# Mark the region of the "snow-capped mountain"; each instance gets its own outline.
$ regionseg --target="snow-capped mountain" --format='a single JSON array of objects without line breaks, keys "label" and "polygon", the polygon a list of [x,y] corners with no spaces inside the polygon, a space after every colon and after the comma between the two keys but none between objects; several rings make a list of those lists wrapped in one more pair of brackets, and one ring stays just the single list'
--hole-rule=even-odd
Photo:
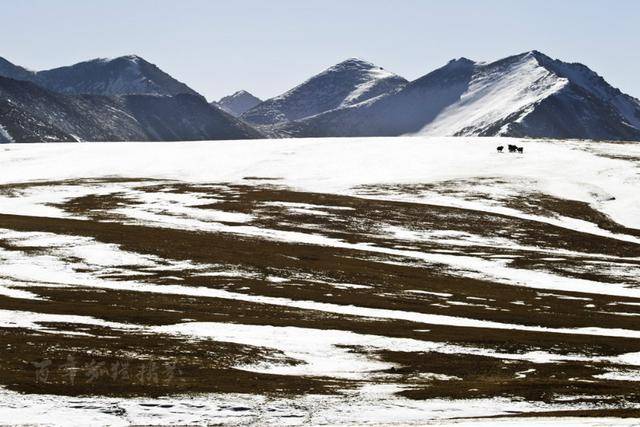
[{"label": "snow-capped mountain", "polygon": [[270,125],[303,119],[336,109],[350,106],[369,99],[394,92],[405,85],[407,81],[401,77],[363,60],[352,58],[333,66],[283,94],[265,101],[241,115],[244,120],[250,123],[262,125]]},{"label": "snow-capped mountain", "polygon": [[54,69],[35,72],[31,72],[2,59],[0,61],[0,76],[30,81],[50,90],[61,93],[76,94],[114,95],[137,94],[174,95],[185,93],[199,95],[196,91],[172,77],[153,64],[136,55],[130,55],[111,59],[96,59]]},{"label": "snow-capped mountain", "polygon": [[464,135],[607,139],[616,140],[640,140],[640,101],[619,91],[584,65],[568,63],[552,59],[536,50],[489,63],[479,63],[463,58],[451,61],[443,67],[415,80],[396,92],[368,101],[327,112],[304,120],[279,125],[271,130],[282,136],[361,136],[418,134],[448,136]]},{"label": "snow-capped mountain", "polygon": [[552,59],[536,50],[490,64],[478,64],[465,92],[458,101],[444,109],[434,121],[426,125],[419,133],[429,135],[487,135],[609,139],[640,139],[640,102],[607,84],[602,78],[582,64],[571,64]]},{"label": "snow-capped mountain", "polygon": [[245,90],[240,90],[230,95],[223,97],[219,101],[210,103],[213,105],[236,117],[238,117],[244,113],[262,102],[263,101]]},{"label": "snow-capped mountain", "polygon": [[243,122],[209,105],[202,96],[188,94],[179,94],[174,96],[158,95],[126,95],[110,96],[62,94],[48,90],[30,82],[0,77],[0,142],[107,141],[146,141],[240,139],[261,138],[262,134]]}]

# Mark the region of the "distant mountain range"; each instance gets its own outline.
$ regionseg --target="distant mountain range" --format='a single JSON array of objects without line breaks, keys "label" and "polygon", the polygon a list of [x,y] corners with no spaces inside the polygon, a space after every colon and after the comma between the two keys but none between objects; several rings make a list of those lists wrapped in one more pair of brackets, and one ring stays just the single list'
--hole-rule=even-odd
[{"label": "distant mountain range", "polygon": [[34,72],[0,58],[0,140],[0,142],[94,141],[234,139],[273,137],[377,136],[416,135],[457,136],[463,135],[598,139],[603,140],[640,140],[640,101],[611,86],[601,77],[584,65],[554,60],[535,50],[489,63],[475,62],[465,58],[456,59],[412,82],[361,59],[349,59],[327,69],[279,96],[262,101],[244,90],[210,103],[195,91],[144,59],[133,55],[112,59],[97,59],[50,70]]},{"label": "distant mountain range", "polygon": [[614,140],[640,140],[640,101],[610,86],[602,78],[582,64],[571,64],[552,59],[536,51],[510,57],[491,63],[479,63],[463,58],[455,60],[389,94],[357,104],[330,110],[314,116],[279,124],[268,129],[271,134],[300,137],[321,136],[392,136],[408,134],[447,136],[496,136],[599,139]]},{"label": "distant mountain range", "polygon": [[229,114],[209,105],[201,95],[140,57],[131,55],[108,60],[98,59],[46,71],[34,72],[0,59],[0,79],[0,141],[31,142],[85,141],[154,141],[263,138],[264,134]]},{"label": "distant mountain range", "polygon": [[197,92],[172,77],[154,65],[135,55],[130,55],[111,59],[96,59],[68,66],[42,71],[34,72],[13,64],[0,57],[0,75],[14,79],[30,81],[52,91],[69,94],[119,95],[125,94],[175,95],[185,93],[199,96]]},{"label": "distant mountain range", "polygon": [[30,82],[0,77],[0,124],[3,129],[0,133],[0,141],[9,142],[111,141],[157,141],[262,138],[262,134],[250,126],[219,110],[211,107],[202,97],[189,94],[180,94],[173,96],[145,95],[121,95],[113,96],[91,95],[69,95],[50,91]]}]

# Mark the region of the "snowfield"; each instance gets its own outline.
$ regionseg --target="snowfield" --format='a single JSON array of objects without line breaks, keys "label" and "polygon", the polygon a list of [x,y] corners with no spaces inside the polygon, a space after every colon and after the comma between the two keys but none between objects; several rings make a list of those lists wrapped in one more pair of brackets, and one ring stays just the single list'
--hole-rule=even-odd
[{"label": "snowfield", "polygon": [[[413,136],[407,137],[152,143],[0,145],[0,397],[0,423],[107,424],[340,424],[397,425],[440,423],[458,425],[566,423],[630,425],[640,409],[637,393],[640,368],[640,145],[634,143]],[[523,145],[524,154],[497,153],[496,146]]]},{"label": "snowfield", "polygon": [[[516,139],[496,138],[397,137],[393,138],[341,138],[259,141],[101,144],[38,144],[5,146],[0,162],[0,182],[11,183],[30,181],[118,176],[180,180],[190,182],[240,182],[247,176],[279,178],[280,183],[300,190],[349,194],[358,185],[426,183],[487,177],[509,180],[508,185],[493,188],[494,197],[509,190],[516,194],[538,191],[558,197],[586,202],[626,226],[640,229],[640,178],[635,160],[640,159],[640,144],[548,140],[528,140],[524,143]],[[525,156],[496,153],[495,146],[510,144],[525,145]],[[466,201],[447,200],[443,198],[435,202],[469,206]],[[478,208],[489,208],[496,203],[489,200]],[[428,198],[419,200],[426,203],[434,203]]]}]

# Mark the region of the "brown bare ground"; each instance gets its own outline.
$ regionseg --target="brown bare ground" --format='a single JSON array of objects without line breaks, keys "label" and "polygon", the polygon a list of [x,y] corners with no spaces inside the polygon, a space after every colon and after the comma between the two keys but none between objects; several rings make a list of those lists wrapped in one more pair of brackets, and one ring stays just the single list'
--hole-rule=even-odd
[{"label": "brown bare ground", "polygon": [[[533,221],[463,209],[335,195],[299,192],[264,183],[262,177],[246,177],[258,186],[220,183],[194,185],[129,179],[66,181],[2,187],[0,192],[17,195],[25,188],[62,185],[81,186],[109,183],[127,184],[131,191],[86,195],[55,205],[75,218],[50,218],[0,214],[0,228],[24,232],[42,232],[91,238],[136,253],[156,256],[167,261],[188,261],[196,265],[214,265],[241,275],[202,276],[202,270],[160,268],[149,271],[137,266],[122,266],[120,274],[104,273],[101,278],[152,284],[206,287],[253,295],[460,317],[550,328],[590,327],[637,329],[638,317],[619,315],[619,311],[640,315],[639,305],[618,306],[620,302],[640,303],[639,299],[562,291],[545,291],[466,276],[443,265],[421,263],[403,255],[387,255],[361,250],[272,240],[228,232],[208,232],[142,224],[114,211],[123,207],[143,207],[135,192],[193,194],[209,200],[191,207],[198,210],[251,214],[251,221],[241,224],[272,230],[316,234],[350,243],[365,243],[376,247],[489,258],[501,256],[509,266],[610,283],[623,283],[617,275],[577,272],[585,262],[608,256],[612,265],[621,262],[639,265],[640,245]],[[33,393],[116,395],[155,395],[188,392],[227,392],[291,394],[332,393],[357,386],[355,382],[325,378],[259,374],[235,368],[239,365],[283,357],[275,350],[235,344],[92,327],[52,324],[48,332],[0,327],[0,383],[11,389]],[[517,353],[542,350],[564,355],[609,356],[640,351],[640,341],[632,338],[448,326],[338,314],[236,300],[99,289],[86,286],[55,287],[36,282],[29,289],[44,300],[19,299],[0,296],[1,309],[90,316],[110,321],[152,326],[187,321],[218,322],[344,330],[358,333],[433,341]],[[551,403],[568,396],[604,406],[638,402],[637,386],[633,382],[602,380],[593,377],[618,367],[601,361],[552,363],[534,363],[473,355],[379,351],[372,355],[397,366],[384,372],[386,381],[408,385],[401,395],[414,399],[445,398],[508,397]],[[109,378],[105,373],[99,381],[70,383],[63,365],[70,355],[82,364],[101,363],[107,367],[122,361],[134,367],[149,359],[159,366],[176,366],[180,373],[169,381],[150,382]],[[525,200],[506,200],[508,206],[539,215],[561,215],[593,222],[605,230],[639,236],[638,231],[625,228],[583,204],[539,195]],[[454,245],[443,240],[401,240],[386,231],[391,225],[420,233],[443,229],[490,239],[508,239],[519,247],[480,244]],[[53,363],[48,383],[36,382],[34,363],[48,358]],[[22,247],[0,239],[0,248],[31,254],[49,253],[46,247]],[[382,191],[422,191],[426,188],[363,188],[370,196]],[[614,414],[606,411],[574,413],[579,416]],[[458,377],[448,380],[434,379],[430,373]],[[314,205],[297,211],[287,204]],[[565,251],[554,262],[548,259],[561,250]],[[65,332],[82,332],[88,335],[71,335]],[[362,287],[339,287],[346,283]],[[536,369],[523,377],[518,373]],[[274,283],[273,276],[285,279]]]}]

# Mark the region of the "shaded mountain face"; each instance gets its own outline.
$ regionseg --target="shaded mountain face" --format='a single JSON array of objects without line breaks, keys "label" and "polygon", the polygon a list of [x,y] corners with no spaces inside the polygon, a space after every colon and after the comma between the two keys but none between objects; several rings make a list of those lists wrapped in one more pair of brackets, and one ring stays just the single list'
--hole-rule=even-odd
[{"label": "shaded mountain face", "polygon": [[213,105],[236,117],[240,116],[247,111],[261,103],[263,101],[246,91],[240,90],[231,95],[223,97],[219,101],[210,103]]},{"label": "shaded mountain face", "polygon": [[[0,60],[0,76],[30,81],[50,90],[61,93],[74,94],[116,95],[135,94],[174,95],[186,93],[198,96],[197,92],[172,77],[154,65],[135,55],[131,55],[112,59],[96,59],[69,66],[36,72],[30,72],[14,65],[5,60]],[[3,62],[12,66],[2,66]]]},{"label": "shaded mountain face", "polygon": [[71,66],[58,68],[37,73],[38,79],[37,83],[51,90],[62,93],[112,95],[137,94],[175,95],[184,93],[198,95],[193,89],[175,79],[152,64],[137,56],[132,55],[111,59],[98,59],[77,64]]},{"label": "shaded mountain face", "polygon": [[556,60],[535,52],[538,62],[552,73],[567,82],[561,90],[546,98],[528,114],[523,116],[519,122],[514,123],[507,128],[505,134],[512,136],[524,135],[538,137],[550,134],[558,138],[581,138],[623,140],[640,140],[640,100],[625,94],[610,85],[600,76],[582,64],[571,64]]},{"label": "shaded mountain face", "polygon": [[262,134],[246,124],[228,114],[210,106],[201,96],[186,94],[172,96],[150,95],[126,95],[112,96],[90,95],[70,95],[53,92],[29,82],[0,77],[0,142],[114,141],[148,141],[242,139],[261,138]]},{"label": "shaded mountain face", "polygon": [[334,66],[313,77],[282,95],[267,100],[241,115],[244,120],[252,124],[265,125],[273,125],[303,119],[336,109],[350,106],[372,98],[391,93],[404,86],[408,82],[403,78],[365,61],[357,59],[349,59]]},{"label": "shaded mountain face", "polygon": [[35,75],[36,73],[20,66],[14,64],[4,58],[0,57],[0,76],[21,80],[31,80],[35,79]]},{"label": "shaded mountain face", "polygon": [[365,102],[330,111],[313,117],[272,127],[269,132],[282,136],[392,136],[406,134],[449,136],[473,135],[624,140],[640,140],[640,102],[612,87],[602,78],[582,64],[571,64],[552,59],[535,50],[487,64],[474,62],[464,58],[452,61],[443,67],[408,84],[399,91]]}]

